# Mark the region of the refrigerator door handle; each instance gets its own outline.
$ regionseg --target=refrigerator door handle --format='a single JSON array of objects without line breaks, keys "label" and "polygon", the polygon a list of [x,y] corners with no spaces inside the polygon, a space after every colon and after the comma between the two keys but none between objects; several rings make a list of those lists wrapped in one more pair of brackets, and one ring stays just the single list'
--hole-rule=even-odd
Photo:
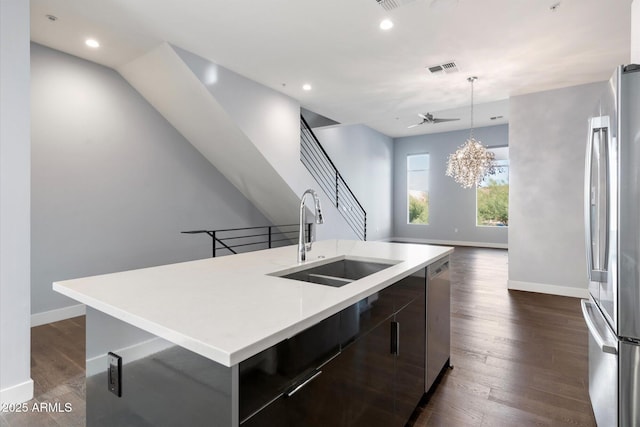
[{"label": "refrigerator door handle", "polygon": [[[585,179],[585,213],[586,243],[589,280],[597,282],[607,282],[607,268],[609,260],[609,203],[609,183],[608,168],[609,154],[608,150],[609,128],[609,116],[593,117],[589,120],[589,132],[587,144]],[[594,214],[592,207],[598,207],[598,196],[597,192],[604,191],[604,222],[603,227],[605,231],[604,242],[598,238],[598,252],[603,251],[602,260],[600,253],[594,255],[593,238]],[[602,186],[594,187],[594,182],[592,158],[594,149],[594,141],[596,132],[598,136],[598,152],[604,157],[601,161],[605,168],[604,175],[605,181]],[[601,153],[599,148],[603,149]]]},{"label": "refrigerator door handle", "polygon": [[617,343],[610,341],[603,337],[597,326],[592,313],[594,310],[598,310],[590,301],[582,299],[581,302],[581,306],[584,318],[590,333],[602,351],[606,353],[614,354],[618,354]]}]

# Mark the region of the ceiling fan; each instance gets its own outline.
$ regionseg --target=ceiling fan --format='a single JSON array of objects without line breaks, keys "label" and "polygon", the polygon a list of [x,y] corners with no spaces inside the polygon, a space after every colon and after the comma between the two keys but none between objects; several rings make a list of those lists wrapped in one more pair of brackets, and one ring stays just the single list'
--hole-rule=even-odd
[{"label": "ceiling fan", "polygon": [[422,119],[422,121],[416,124],[414,124],[407,127],[411,128],[419,126],[425,124],[432,124],[451,121],[456,121],[461,119],[457,118],[450,119],[438,118],[434,118],[434,116],[430,113],[420,113],[419,112],[418,117]]}]

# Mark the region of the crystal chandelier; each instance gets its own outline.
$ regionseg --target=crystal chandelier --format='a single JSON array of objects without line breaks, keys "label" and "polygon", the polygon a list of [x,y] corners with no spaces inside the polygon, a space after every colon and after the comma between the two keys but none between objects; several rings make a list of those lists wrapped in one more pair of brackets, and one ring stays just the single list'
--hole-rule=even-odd
[{"label": "crystal chandelier", "polygon": [[479,185],[486,175],[492,175],[499,171],[494,163],[495,155],[484,147],[481,142],[476,140],[473,135],[473,86],[478,77],[470,77],[467,79],[471,84],[471,123],[470,136],[463,145],[458,148],[455,153],[449,155],[447,163],[446,175],[451,177],[464,188],[469,188],[475,185]]}]

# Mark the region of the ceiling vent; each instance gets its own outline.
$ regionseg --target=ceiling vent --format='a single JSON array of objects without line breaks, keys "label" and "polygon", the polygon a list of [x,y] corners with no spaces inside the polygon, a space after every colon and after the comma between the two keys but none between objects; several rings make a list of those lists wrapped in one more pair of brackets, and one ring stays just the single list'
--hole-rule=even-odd
[{"label": "ceiling vent", "polygon": [[404,5],[412,2],[416,0],[377,0],[375,1],[387,11],[392,10],[398,8]]},{"label": "ceiling vent", "polygon": [[457,64],[453,60],[445,63],[437,65],[427,67],[429,71],[433,74],[449,74],[459,72]]}]

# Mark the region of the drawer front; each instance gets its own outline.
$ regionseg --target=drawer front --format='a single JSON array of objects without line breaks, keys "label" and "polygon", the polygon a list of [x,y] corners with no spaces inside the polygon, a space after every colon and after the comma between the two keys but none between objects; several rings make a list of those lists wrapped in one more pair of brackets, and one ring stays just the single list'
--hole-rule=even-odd
[{"label": "drawer front", "polygon": [[340,342],[342,348],[372,330],[381,323],[416,299],[424,299],[426,276],[426,269],[422,269],[384,289],[365,298],[341,312],[341,329]]}]

